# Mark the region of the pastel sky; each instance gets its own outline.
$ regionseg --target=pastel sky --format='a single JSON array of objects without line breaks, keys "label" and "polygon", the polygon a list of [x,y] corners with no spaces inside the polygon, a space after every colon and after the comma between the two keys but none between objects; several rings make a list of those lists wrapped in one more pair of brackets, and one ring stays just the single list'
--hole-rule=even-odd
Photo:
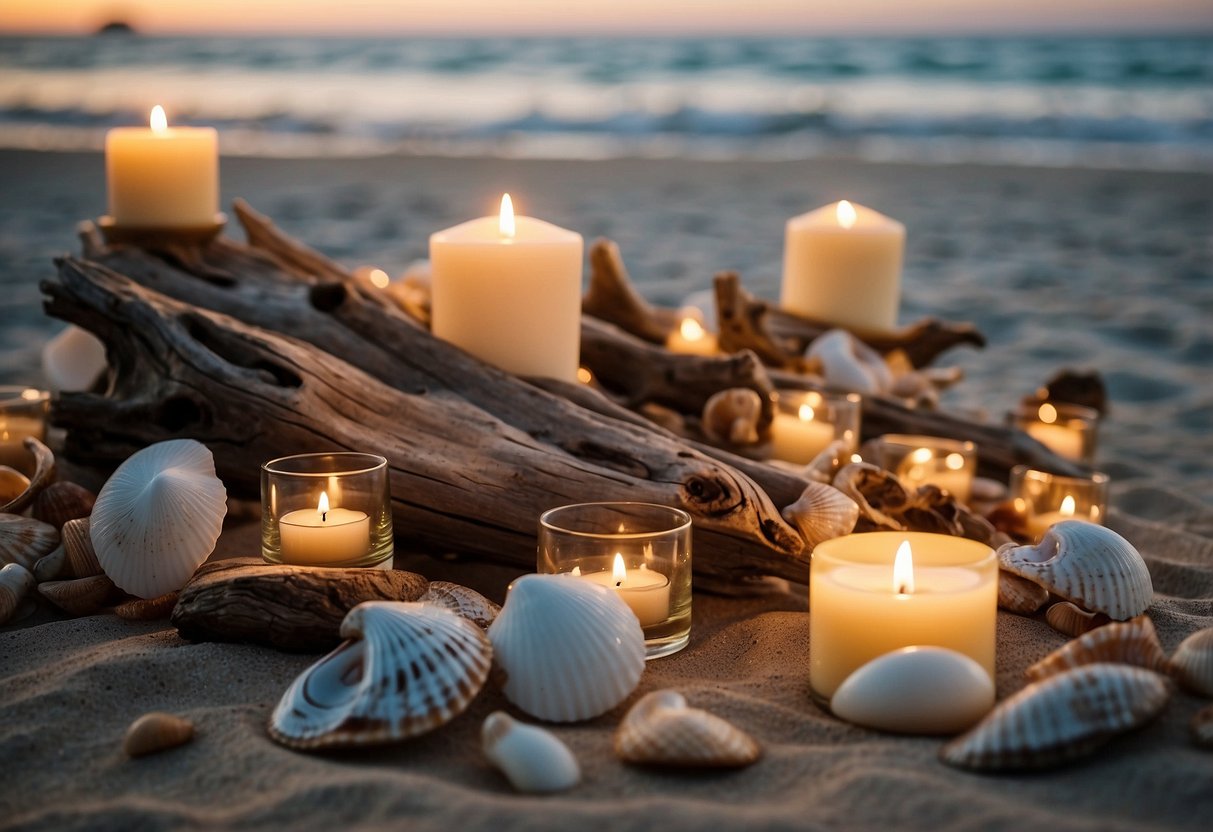
[{"label": "pastel sky", "polygon": [[0,31],[86,33],[108,20],[124,19],[146,33],[282,33],[383,34],[654,33],[846,33],[931,34],[999,32],[1158,32],[1213,31],[1212,0],[613,0],[599,4],[574,0],[0,0]]}]

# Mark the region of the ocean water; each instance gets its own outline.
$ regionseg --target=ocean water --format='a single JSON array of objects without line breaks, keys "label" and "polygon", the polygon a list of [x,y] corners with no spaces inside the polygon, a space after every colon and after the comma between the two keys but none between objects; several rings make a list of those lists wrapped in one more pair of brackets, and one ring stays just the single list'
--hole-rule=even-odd
[{"label": "ocean water", "polygon": [[554,158],[664,157],[793,159],[836,157],[864,159],[1193,170],[1213,169],[1213,37],[1145,37],[560,39],[171,38],[109,36],[74,38],[0,38],[0,148],[96,149],[110,126],[143,123],[152,104],[164,104],[174,122],[219,126],[227,154],[280,156],[354,156],[409,153]]}]

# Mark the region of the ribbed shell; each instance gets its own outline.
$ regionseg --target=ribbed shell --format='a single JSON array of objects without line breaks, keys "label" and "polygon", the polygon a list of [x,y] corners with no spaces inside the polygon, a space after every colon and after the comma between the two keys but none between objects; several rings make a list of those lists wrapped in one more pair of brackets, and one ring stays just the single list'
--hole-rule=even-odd
[{"label": "ribbed shell", "polygon": [[998,551],[1001,568],[1036,582],[1049,591],[1071,601],[1092,612],[1101,612],[1117,620],[1126,620],[1144,612],[1152,602],[1152,584],[1146,564],[1132,544],[1112,530],[1086,521],[1068,520],[1052,526],[1037,545],[1022,546],[1007,544]]},{"label": "ribbed shell", "polygon": [[38,585],[39,593],[61,609],[73,616],[82,616],[94,614],[104,607],[114,588],[112,581],[105,574],[82,578],[44,582]]},{"label": "ribbed shell", "polygon": [[1153,622],[1146,616],[1140,616],[1127,622],[1113,622],[1081,635],[1028,668],[1026,672],[1029,679],[1038,681],[1076,667],[1103,662],[1132,665],[1167,675],[1172,672],[1171,663],[1159,641]]},{"label": "ribbed shell", "polygon": [[506,674],[502,690],[508,700],[530,715],[547,721],[566,722],[590,719],[618,705],[636,688],[645,666],[644,634],[635,615],[617,595],[603,586],[565,575],[535,575],[525,575],[514,581],[503,608],[487,632],[494,649],[495,663]]},{"label": "ribbed shell", "polygon": [[1029,685],[999,705],[977,727],[941,748],[940,757],[947,764],[966,769],[990,771],[1049,767],[1085,755],[1116,735],[1138,727],[1156,716],[1166,704],[1172,691],[1167,679],[1157,673],[1128,665],[1092,663]]},{"label": "ribbed shell", "polygon": [[1048,601],[1049,592],[1036,583],[1000,569],[998,587],[998,606],[1005,610],[1024,615],[1032,615]]},{"label": "ribbed shell", "polygon": [[151,599],[183,587],[195,570],[213,550],[226,512],[226,490],[215,474],[213,455],[204,445],[191,439],[165,441],[138,451],[118,467],[99,494],[91,516],[90,535],[100,564],[115,584],[128,593]]},{"label": "ribbed shell", "polygon": [[31,518],[13,514],[0,514],[0,566],[11,563],[16,563],[31,571],[40,559],[54,550],[59,544],[59,531],[53,526]]},{"label": "ribbed shell", "polygon": [[816,482],[810,482],[798,500],[784,509],[781,514],[787,522],[797,528],[811,549],[823,541],[851,533],[859,516],[859,507],[851,498],[832,486]]},{"label": "ribbed shell", "polygon": [[445,581],[434,581],[429,583],[424,594],[417,600],[445,608],[470,621],[483,629],[487,628],[496,617],[501,607],[479,593],[463,585]]},{"label": "ribbed shell", "polygon": [[685,697],[673,690],[659,690],[645,695],[628,712],[615,735],[615,750],[620,759],[633,764],[685,767],[742,767],[755,762],[761,754],[761,747],[750,736],[723,719],[701,709],[688,707]]},{"label": "ribbed shell", "polygon": [[31,512],[34,517],[57,528],[61,528],[67,521],[88,516],[94,506],[96,497],[91,491],[75,483],[68,481],[61,481],[50,484],[34,499]]},{"label": "ribbed shell", "polygon": [[1057,631],[1072,637],[1076,637],[1109,623],[1110,619],[1102,613],[1089,613],[1068,600],[1052,604],[1046,612],[1046,621]]},{"label": "ribbed shell", "polygon": [[89,517],[85,517],[71,520],[65,523],[62,529],[63,545],[66,551],[67,574],[73,577],[82,578],[104,573],[92,542]]},{"label": "ribbed shell", "polygon": [[1180,644],[1172,658],[1176,676],[1185,688],[1195,693],[1213,698],[1213,628],[1206,628],[1190,635]]},{"label": "ribbed shell", "polygon": [[285,692],[270,718],[269,734],[282,745],[303,749],[390,743],[425,733],[450,721],[465,710],[483,686],[491,667],[492,649],[484,633],[473,624],[451,612],[429,604],[379,601],[359,604],[345,616],[340,633],[348,640],[302,673]]}]

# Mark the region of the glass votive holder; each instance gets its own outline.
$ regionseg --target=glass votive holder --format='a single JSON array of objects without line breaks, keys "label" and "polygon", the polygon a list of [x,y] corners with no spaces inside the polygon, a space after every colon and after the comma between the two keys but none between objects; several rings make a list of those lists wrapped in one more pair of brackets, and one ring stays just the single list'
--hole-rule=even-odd
[{"label": "glass votive holder", "polygon": [[262,556],[266,562],[310,566],[391,568],[394,550],[392,517],[387,459],[379,455],[347,452],[303,454],[276,459],[263,464],[261,475],[262,520]]},{"label": "glass votive holder", "polygon": [[1010,424],[1022,430],[1060,456],[1089,464],[1093,461],[1097,445],[1098,411],[1083,406],[1063,403],[1033,401],[1022,405],[1010,415]]},{"label": "glass votive holder", "polygon": [[870,445],[876,458],[871,461],[896,475],[907,488],[913,489],[930,484],[945,490],[962,503],[968,503],[977,466],[977,448],[973,442],[921,435],[886,434]]},{"label": "glass votive holder", "polygon": [[24,447],[23,440],[29,436],[45,442],[47,417],[50,399],[50,392],[22,386],[0,386],[0,465],[6,466],[24,474],[31,474],[33,470],[33,457]]},{"label": "glass votive holder", "polygon": [[769,455],[773,458],[796,464],[808,464],[837,439],[845,441],[844,455],[857,451],[860,431],[862,397],[857,394],[827,393],[808,391],[803,393],[783,391],[777,395],[775,413],[770,429]]},{"label": "glass votive holder", "polygon": [[1103,525],[1106,516],[1109,476],[1099,471],[1086,476],[1061,476],[1019,465],[1012,469],[1009,482],[1009,493],[1016,511],[1023,519],[1028,535],[1036,541],[1055,523],[1070,519],[1086,520]]},{"label": "glass votive holder", "polygon": [[568,505],[547,511],[540,517],[537,572],[551,574],[568,574],[573,578],[596,582],[616,591],[638,617],[645,636],[647,659],[669,655],[683,649],[690,639],[692,600],[692,520],[684,510],[640,502],[603,502]]}]

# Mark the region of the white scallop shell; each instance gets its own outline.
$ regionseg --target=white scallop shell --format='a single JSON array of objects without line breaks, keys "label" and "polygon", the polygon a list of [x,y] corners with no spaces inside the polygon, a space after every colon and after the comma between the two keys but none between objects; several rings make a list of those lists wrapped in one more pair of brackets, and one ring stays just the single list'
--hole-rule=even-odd
[{"label": "white scallop shell", "polygon": [[213,455],[206,447],[193,439],[163,441],[138,451],[118,467],[99,493],[90,519],[90,534],[99,563],[116,585],[131,594],[150,599],[181,588],[213,550],[227,509],[225,487],[215,474]]},{"label": "white scallop shell", "polygon": [[1172,658],[1176,676],[1183,686],[1194,693],[1213,698],[1213,626],[1196,632],[1184,639],[1176,650]]},{"label": "white scallop shell", "polygon": [[994,684],[982,666],[968,656],[948,648],[911,646],[884,654],[864,664],[844,680],[832,697],[830,707],[836,716],[854,724],[891,732],[913,734],[955,734],[974,725],[993,708],[995,700]]},{"label": "white scallop shell", "polygon": [[502,609],[488,631],[497,665],[505,675],[503,691],[507,699],[529,714],[545,721],[566,722],[592,718],[618,705],[636,688],[645,666],[644,634],[636,617],[624,601],[606,587],[565,575],[524,575],[513,583]]},{"label": "white scallop shell", "polygon": [[892,375],[883,358],[874,350],[843,329],[833,329],[814,339],[806,351],[806,358],[820,363],[825,380],[829,386],[859,393],[880,393],[889,392],[893,385]]},{"label": "white scallop shell", "polygon": [[1153,590],[1148,568],[1138,551],[1120,535],[1105,527],[1085,521],[1069,520],[1053,525],[1036,545],[1006,544],[997,551],[1001,568],[1035,582],[1056,595],[1071,601],[1092,612],[1101,612],[1116,620],[1126,620],[1145,612],[1152,600]]},{"label": "white scallop shell", "polygon": [[580,781],[580,768],[576,759],[566,745],[549,731],[540,727],[520,723],[501,710],[488,715],[482,727],[482,747],[486,756],[507,778],[515,790],[526,793],[549,793],[567,790]]},{"label": "white scallop shell", "polygon": [[1160,642],[1151,619],[1143,615],[1126,622],[1113,622],[1084,633],[1026,669],[1029,680],[1038,681],[1079,666],[1103,662],[1133,665],[1171,676],[1173,668]]},{"label": "white scallop shell", "polygon": [[854,528],[859,516],[859,507],[851,498],[833,486],[817,482],[810,482],[798,500],[781,511],[783,518],[800,532],[810,549],[824,541],[850,533]]},{"label": "white scallop shell", "polygon": [[753,738],[725,720],[699,708],[689,707],[684,697],[674,690],[658,690],[645,695],[628,711],[615,736],[616,755],[626,762],[645,765],[728,768],[743,767],[756,761],[761,754],[761,748]]},{"label": "white scallop shell", "polygon": [[348,640],[303,672],[285,692],[270,718],[269,734],[282,745],[303,749],[388,743],[423,734],[448,722],[465,710],[483,686],[491,667],[492,648],[481,629],[447,609],[416,602],[370,601],[358,605],[343,619],[340,634]]}]

